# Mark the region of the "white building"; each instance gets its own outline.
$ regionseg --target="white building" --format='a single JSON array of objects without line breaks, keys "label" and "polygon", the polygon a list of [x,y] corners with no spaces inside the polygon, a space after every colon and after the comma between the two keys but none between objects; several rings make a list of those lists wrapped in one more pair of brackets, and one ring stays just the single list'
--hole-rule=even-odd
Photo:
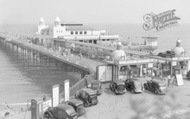
[{"label": "white building", "polygon": [[41,17],[41,18],[38,25],[38,31],[35,33],[38,35],[42,35],[42,30],[45,29],[49,28],[50,27],[45,24],[45,20]]},{"label": "white building", "polygon": [[104,30],[96,30],[88,26],[84,26],[83,24],[62,24],[60,19],[61,18],[57,17],[54,22],[53,31],[53,38],[62,38],[68,40],[72,40],[91,43],[97,44],[99,40],[100,41],[109,41],[118,40],[119,38],[119,36],[117,35],[108,35],[106,31]]}]

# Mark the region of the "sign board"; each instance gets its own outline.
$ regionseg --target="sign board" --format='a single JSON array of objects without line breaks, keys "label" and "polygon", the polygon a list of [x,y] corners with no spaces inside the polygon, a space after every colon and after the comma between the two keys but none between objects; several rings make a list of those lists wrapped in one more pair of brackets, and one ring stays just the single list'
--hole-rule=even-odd
[{"label": "sign board", "polygon": [[45,101],[42,103],[42,109],[44,113],[48,108],[48,107],[52,107],[52,100],[50,99]]},{"label": "sign board", "polygon": [[70,96],[70,81],[68,79],[64,81],[64,97],[65,101],[68,101]]},{"label": "sign board", "polygon": [[179,61],[189,60],[189,57],[176,57],[172,58],[172,60]]},{"label": "sign board", "polygon": [[177,85],[179,86],[184,85],[183,78],[181,74],[176,74]]},{"label": "sign board", "polygon": [[97,76],[98,80],[102,82],[111,81],[112,79],[112,66],[98,66],[97,69],[97,73],[98,71],[97,75],[99,76]]},{"label": "sign board", "polygon": [[172,63],[172,66],[176,66],[177,64],[176,60],[175,62],[174,60]]},{"label": "sign board", "polygon": [[119,64],[141,64],[154,62],[157,60],[151,59],[139,59],[137,60],[131,60],[119,61]]},{"label": "sign board", "polygon": [[52,106],[54,107],[58,105],[59,103],[59,84],[55,85],[53,85],[52,90]]},{"label": "sign board", "polygon": [[190,71],[190,61],[188,61],[187,71]]},{"label": "sign board", "polygon": [[153,63],[148,63],[148,68],[152,68],[153,67]]}]

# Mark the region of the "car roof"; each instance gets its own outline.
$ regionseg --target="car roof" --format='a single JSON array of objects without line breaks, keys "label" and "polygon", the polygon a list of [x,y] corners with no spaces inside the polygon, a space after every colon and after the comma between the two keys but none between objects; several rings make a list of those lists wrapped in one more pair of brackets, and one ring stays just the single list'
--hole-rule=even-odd
[{"label": "car roof", "polygon": [[63,110],[69,115],[74,114],[72,113],[76,113],[73,107],[69,105],[65,104],[62,104],[56,107],[58,110]]},{"label": "car roof", "polygon": [[87,88],[85,88],[80,91],[83,91],[89,94],[90,95],[96,94],[96,93],[93,89]]},{"label": "car roof", "polygon": [[58,106],[57,107],[57,108],[65,110],[72,109],[72,106],[66,104],[62,104]]},{"label": "car roof", "polygon": [[162,85],[163,83],[163,85],[167,83],[163,81],[160,80],[162,79],[153,79],[150,81],[160,84],[158,85]]},{"label": "car roof", "polygon": [[124,81],[120,80],[114,80],[115,83],[119,85],[120,84],[125,84]]},{"label": "car roof", "polygon": [[75,106],[79,106],[80,105],[84,103],[80,100],[74,99],[70,99],[68,102],[75,105]]}]

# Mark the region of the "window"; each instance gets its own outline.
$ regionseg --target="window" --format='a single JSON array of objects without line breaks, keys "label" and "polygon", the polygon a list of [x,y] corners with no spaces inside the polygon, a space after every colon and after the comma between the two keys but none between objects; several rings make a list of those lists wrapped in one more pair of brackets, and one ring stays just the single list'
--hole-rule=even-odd
[{"label": "window", "polygon": [[84,34],[87,34],[87,31],[84,31]]},{"label": "window", "polygon": [[73,31],[71,31],[70,33],[72,36],[73,32]]},{"label": "window", "polygon": [[80,34],[82,34],[82,31],[80,31]]},{"label": "window", "polygon": [[77,30],[76,32],[75,30],[75,34],[78,34]]}]

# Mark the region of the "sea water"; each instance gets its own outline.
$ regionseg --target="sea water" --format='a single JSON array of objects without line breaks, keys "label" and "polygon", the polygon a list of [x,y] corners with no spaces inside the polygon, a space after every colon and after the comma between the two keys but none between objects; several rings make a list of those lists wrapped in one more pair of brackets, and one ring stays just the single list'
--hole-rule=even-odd
[{"label": "sea water", "polygon": [[[76,73],[72,73],[64,72],[62,69],[51,62],[48,62],[42,59],[34,60],[29,56],[25,56],[22,52],[18,52],[8,47],[1,43],[0,46],[0,67],[1,65],[0,72],[0,103],[12,103],[25,102],[30,99],[39,97],[43,97],[44,95],[49,96],[51,95],[51,86],[67,79],[72,79],[71,83],[72,85],[79,80]],[[120,35],[122,39],[131,42],[143,43],[142,36],[158,36],[158,50],[155,52],[162,52],[160,51],[170,50],[175,47],[175,43],[179,38],[182,42],[182,45],[186,51],[186,55],[190,56],[190,46],[189,48],[190,40],[189,42],[190,36],[190,25],[180,25],[168,28],[162,31],[157,31],[153,29],[150,31],[146,31],[143,29],[141,24],[92,24],[88,25],[96,29],[103,29],[107,30],[109,34]],[[34,34],[37,30],[36,24],[31,25],[4,25],[0,27],[0,30],[14,32],[12,33],[26,34],[30,35]]]},{"label": "sea water", "polygon": [[43,98],[44,96],[48,97],[46,98],[51,97],[52,90],[52,86],[60,83],[67,79],[70,79],[70,84],[71,86],[76,83],[80,79],[81,75],[79,73],[75,72],[70,72],[72,71],[67,69],[64,67],[68,67],[68,65],[60,63],[46,57],[45,56],[40,58],[39,56],[35,55],[32,53],[25,54],[21,49],[17,49],[10,46],[8,46],[4,43],[0,41],[0,98],[0,106],[1,104],[10,103],[21,103],[30,102],[31,99],[34,99]]}]

